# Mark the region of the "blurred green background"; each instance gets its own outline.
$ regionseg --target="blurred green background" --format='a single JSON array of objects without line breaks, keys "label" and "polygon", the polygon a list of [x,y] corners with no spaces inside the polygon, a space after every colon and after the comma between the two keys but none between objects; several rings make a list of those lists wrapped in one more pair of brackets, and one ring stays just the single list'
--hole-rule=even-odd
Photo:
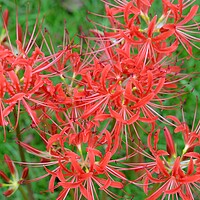
[{"label": "blurred green background", "polygon": [[60,40],[61,40],[63,36],[64,26],[64,20],[66,20],[66,26],[68,30],[71,37],[72,37],[79,33],[81,28],[86,33],[91,26],[86,18],[87,12],[88,10],[93,11],[97,13],[101,13],[103,9],[103,3],[99,0],[86,0],[88,1],[80,0],[47,0],[49,1],[43,0],[30,1],[22,0],[16,0],[16,4],[14,0],[0,0],[0,4],[3,10],[8,9],[10,14],[10,19],[9,30],[15,29],[15,22],[14,24],[15,16],[16,5],[17,3],[19,21],[23,27],[25,23],[26,13],[26,9],[29,8],[29,12],[28,17],[30,26],[34,25],[38,12],[38,7],[40,7],[39,18],[44,18],[43,30],[45,28],[50,32],[51,36],[54,40],[55,43],[60,44]]}]

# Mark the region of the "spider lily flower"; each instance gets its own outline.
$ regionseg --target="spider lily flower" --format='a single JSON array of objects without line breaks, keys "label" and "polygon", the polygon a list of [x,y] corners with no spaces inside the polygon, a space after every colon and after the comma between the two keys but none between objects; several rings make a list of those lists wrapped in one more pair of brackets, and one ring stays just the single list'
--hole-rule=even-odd
[{"label": "spider lily flower", "polygon": [[[0,47],[0,59],[1,63],[0,70],[0,76],[1,80],[0,89],[0,125],[4,127],[4,131],[5,133],[5,128],[9,123],[14,130],[18,124],[20,113],[20,107],[23,106],[35,125],[38,126],[40,120],[34,108],[37,107],[44,107],[48,105],[49,108],[56,110],[56,107],[58,107],[58,102],[54,106],[53,100],[56,93],[62,94],[62,98],[67,101],[63,91],[59,89],[59,85],[55,86],[51,83],[51,91],[49,94],[49,83],[53,80],[50,80],[49,75],[44,75],[49,70],[54,68],[54,66],[61,62],[65,58],[65,63],[69,59],[72,54],[68,46],[63,48],[64,49],[54,54],[51,53],[50,48],[47,46],[50,52],[49,56],[45,56],[42,49],[46,40],[41,32],[41,28],[39,25],[39,30],[35,31],[38,24],[38,17],[37,19],[32,32],[29,39],[27,38],[28,24],[26,24],[27,27],[24,35],[17,19],[16,26],[16,33],[17,37],[16,44],[16,48],[11,42],[9,35],[8,28],[7,19],[5,16],[3,19],[5,26],[4,27],[6,31],[6,36],[8,43],[7,45],[1,44]],[[16,121],[14,125],[11,122],[9,118],[10,114],[13,112],[14,108],[17,108]],[[43,37],[43,41],[44,40],[40,46],[34,45],[40,33]],[[57,101],[62,102],[59,101],[60,97],[59,98],[57,94]],[[58,69],[62,71],[64,69]]]},{"label": "spider lily flower", "polygon": [[[140,52],[137,55],[137,62],[141,62],[145,64],[151,59],[155,59],[157,55],[161,53],[167,55],[169,55],[175,51],[180,43],[192,57],[192,47],[199,49],[198,42],[199,42],[198,31],[199,24],[198,22],[191,24],[198,11],[198,5],[193,5],[188,13],[187,9],[196,1],[190,1],[180,0],[178,3],[167,0],[162,0],[163,12],[161,16],[158,20],[156,15],[150,18],[151,13],[150,8],[156,2],[152,1],[115,1],[115,3],[106,2],[107,17],[112,25],[109,28],[103,27],[105,30],[103,34],[96,34],[95,40],[100,41],[102,40],[106,42],[110,41],[110,46],[120,46],[122,50],[129,49],[130,53],[132,48],[136,52]],[[170,45],[163,48],[162,46],[165,42]],[[101,45],[99,51],[105,49],[104,45]],[[146,28],[141,21],[144,21]],[[182,14],[187,11],[186,15]]]},{"label": "spider lily flower", "polygon": [[176,127],[174,131],[177,134],[182,134],[182,135],[184,139],[185,146],[183,150],[183,157],[185,153],[189,153],[189,152],[194,150],[195,147],[200,146],[200,135],[199,137],[200,129],[200,121],[197,122],[197,124],[196,129],[194,125],[195,123],[197,113],[197,109],[196,107],[194,114],[193,125],[191,129],[190,129],[188,125],[184,120],[184,114],[183,117],[183,122],[182,122],[174,116],[168,116],[166,117],[176,123]]},{"label": "spider lily flower", "polygon": [[[176,88],[176,84],[179,78],[175,78],[178,73],[179,75],[180,68],[171,66],[167,68],[158,63],[150,63],[143,69],[142,65],[138,66],[135,62],[135,58],[130,55],[127,51],[124,51],[119,48],[113,47],[105,50],[104,54],[105,60],[95,58],[94,63],[90,63],[90,68],[88,68],[87,74],[83,77],[82,81],[85,85],[84,92],[77,91],[75,102],[78,108],[84,110],[83,114],[79,117],[83,119],[94,119],[96,121],[101,121],[107,119],[111,120],[115,119],[117,123],[130,126],[138,121],[145,122],[154,123],[157,118],[156,113],[152,108],[159,108],[166,109],[162,106],[164,99],[159,96],[165,93],[170,93],[170,87]],[[174,90],[175,97],[176,96],[175,89]]]},{"label": "spider lily flower", "polygon": [[[96,51],[98,59],[96,59],[93,65],[93,69],[89,68],[88,73],[85,77],[85,98],[77,99],[77,102],[80,102],[79,106],[85,109],[85,113],[81,117],[85,119],[99,112],[108,118],[112,117],[121,123],[130,124],[143,119],[150,118],[149,120],[155,119],[155,111],[152,111],[152,105],[162,108],[162,105],[157,106],[153,102],[157,101],[162,103],[163,99],[159,99],[159,94],[164,90],[166,85],[170,87],[170,80],[168,83],[168,76],[172,75],[170,70],[166,70],[166,67],[162,65],[160,59],[163,60],[174,52],[178,46],[178,39],[168,46],[168,38],[172,36],[173,32],[169,31],[163,32],[159,31],[167,22],[169,13],[167,13],[166,20],[163,19],[163,15],[158,21],[156,16],[147,20],[148,12],[148,8],[145,14],[141,11],[139,15],[144,18],[147,26],[147,29],[140,29],[140,23],[135,22],[133,29],[130,31],[128,25],[121,25],[113,31],[109,31],[107,36],[106,36],[107,32],[101,34],[95,33],[101,48]],[[113,19],[117,14],[125,12],[122,16],[136,14],[130,12],[136,12],[135,9],[131,10],[134,4],[139,4],[149,6],[154,2],[152,1],[125,2],[121,3],[117,2],[118,6],[109,3],[107,4],[113,8],[108,12],[112,12]],[[112,41],[109,42],[106,37],[111,37],[113,33],[113,39],[118,39],[121,41],[112,46]],[[109,107],[109,112],[105,109]],[[134,50],[136,50],[136,55],[134,54]],[[125,24],[128,20],[124,20]],[[105,33],[105,41],[103,35]],[[124,39],[122,42],[120,38]]]},{"label": "spider lily flower", "polygon": [[[200,178],[199,167],[199,153],[194,151],[196,150],[193,147],[187,154],[183,149],[182,155],[178,156],[177,153],[177,148],[179,148],[179,144],[174,142],[171,134],[169,130],[165,127],[164,131],[166,140],[166,147],[167,151],[162,149],[158,149],[160,130],[154,133],[150,133],[148,136],[148,140],[147,144],[151,154],[148,153],[140,147],[135,148],[135,150],[143,155],[147,158],[151,160],[146,162],[140,163],[132,163],[133,169],[134,170],[138,171],[142,170],[142,176],[138,177],[137,181],[143,180],[143,186],[144,192],[148,195],[147,200],[162,198],[173,198],[178,199],[178,195],[183,199],[195,199],[195,194],[192,193],[193,190],[199,193],[199,182]],[[160,187],[155,189],[154,184]],[[153,145],[152,142],[152,138],[154,138]]]},{"label": "spider lily flower", "polygon": [[[49,191],[52,192],[58,187],[62,187],[62,190],[56,199],[65,199],[68,195],[70,190],[74,190],[74,196],[76,199],[78,195],[92,200],[96,199],[96,185],[101,190],[105,192],[113,198],[117,198],[118,196],[109,190],[109,187],[122,189],[124,186],[121,181],[127,181],[127,179],[121,171],[126,169],[123,167],[121,169],[115,166],[115,162],[119,162],[126,159],[127,157],[116,159],[112,158],[118,147],[116,141],[113,142],[110,131],[101,132],[98,134],[91,133],[94,125],[87,127],[89,129],[84,131],[84,127],[80,124],[82,126],[82,130],[78,133],[71,133],[71,129],[69,127],[65,127],[60,133],[53,134],[47,141],[46,146],[47,151],[45,152],[41,151],[22,142],[17,142],[30,153],[42,158],[41,162],[35,163],[26,163],[37,166],[44,167],[47,173],[45,176],[42,176],[32,180],[28,180],[28,182],[40,179],[47,176],[51,176],[49,183]],[[48,169],[50,165],[52,169]],[[129,156],[131,157],[135,155],[134,154]],[[59,182],[56,182],[56,177]]]},{"label": "spider lily flower", "polygon": [[0,184],[0,187],[7,188],[8,188],[3,194],[7,197],[9,197],[15,193],[20,185],[23,184],[23,183],[26,178],[28,174],[28,169],[27,167],[23,169],[22,174],[22,175],[20,178],[18,172],[15,166],[15,165],[8,155],[4,155],[4,160],[7,165],[10,172],[12,178],[9,178],[4,172],[0,170],[0,176],[5,182]]},{"label": "spider lily flower", "polygon": [[198,37],[199,32],[198,29],[199,25],[198,23],[190,24],[188,23],[193,20],[193,19],[197,13],[199,7],[198,5],[194,5],[190,10],[190,11],[186,16],[182,17],[182,15],[176,22],[169,24],[171,23],[167,23],[163,26],[163,30],[169,31],[174,34],[174,35],[179,41],[184,48],[189,54],[191,56],[193,56],[192,49],[192,47],[194,47],[198,49],[200,48],[196,43],[200,41],[200,40]]}]

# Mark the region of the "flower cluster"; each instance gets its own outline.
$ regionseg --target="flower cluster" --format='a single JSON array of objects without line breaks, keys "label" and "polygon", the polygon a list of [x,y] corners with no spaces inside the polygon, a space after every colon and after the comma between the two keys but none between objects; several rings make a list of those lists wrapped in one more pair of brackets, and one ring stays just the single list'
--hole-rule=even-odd
[{"label": "flower cluster", "polygon": [[[16,131],[21,160],[19,163],[26,166],[20,180],[13,162],[6,154],[5,159],[14,181],[10,180],[4,172],[0,171],[0,176],[9,184],[1,183],[1,187],[10,185],[11,189],[7,190],[4,194],[10,197],[20,186],[49,177],[48,191],[52,193],[59,191],[57,200],[65,199],[69,196],[75,199],[85,199],[92,200],[99,199],[99,189],[114,199],[132,198],[132,194],[128,194],[125,188],[133,185],[143,189],[147,200],[171,198],[176,199],[194,199],[199,196],[200,184],[200,155],[197,150],[200,145],[200,123],[194,128],[196,117],[196,110],[192,129],[183,116],[183,123],[175,116],[163,116],[160,111],[179,108],[179,97],[186,92],[181,85],[182,80],[192,76],[183,72],[181,60],[195,58],[193,48],[199,49],[199,23],[194,20],[198,10],[198,5],[192,5],[196,1],[180,0],[176,1],[166,0],[158,1],[162,7],[162,13],[155,13],[156,0],[121,0],[107,1],[101,0],[105,5],[106,15],[93,14],[107,19],[108,27],[91,21],[95,28],[90,30],[91,36],[81,36],[87,45],[85,49],[82,43],[78,45],[73,44],[64,37],[63,44],[55,50],[51,42],[46,39],[47,30],[43,30],[37,19],[30,35],[27,21],[25,33],[17,20],[16,27],[16,44],[12,43],[9,34],[9,13],[6,9],[3,14],[3,23],[0,48],[0,124],[3,128],[5,141],[8,128]],[[24,141],[20,136],[30,129],[34,129],[41,142],[39,147]],[[41,169],[41,176],[31,179],[27,176],[28,166],[34,166]],[[26,127],[20,128],[23,115],[29,116],[31,123]],[[25,161],[24,150],[36,157],[36,162]],[[159,146],[159,137],[167,144],[165,149]],[[176,138],[178,134],[182,134],[184,147]],[[187,52],[187,58],[181,57],[181,48]],[[176,99],[175,105],[167,105],[170,99]],[[120,189],[120,193],[116,195],[115,188]]]},{"label": "flower cluster", "polygon": [[[198,189],[199,191],[200,167],[199,162],[200,154],[194,149],[200,146],[199,127],[199,123],[196,129],[190,131],[186,123],[180,123],[178,119],[170,116],[168,117],[178,122],[175,129],[174,128],[174,133],[181,133],[184,139],[184,147],[181,149],[180,145],[174,142],[172,135],[167,127],[164,127],[164,134],[166,142],[166,150],[161,149],[158,147],[160,128],[153,134],[149,134],[147,141],[148,147],[150,154],[139,147],[136,149],[143,155],[150,160],[144,163],[139,163],[141,162],[131,164],[134,170],[138,171],[142,171],[142,175],[138,177],[138,181],[143,181],[143,186],[144,192],[149,195],[147,199],[149,200],[153,199],[157,199],[162,195],[162,199],[171,197],[177,199],[180,197],[183,199],[196,199],[199,194]],[[152,143],[152,138],[154,138],[153,146]]]}]

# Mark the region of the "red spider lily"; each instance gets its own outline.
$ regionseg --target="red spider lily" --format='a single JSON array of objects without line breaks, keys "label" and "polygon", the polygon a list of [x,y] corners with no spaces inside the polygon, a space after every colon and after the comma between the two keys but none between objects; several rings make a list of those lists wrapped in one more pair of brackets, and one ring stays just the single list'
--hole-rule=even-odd
[{"label": "red spider lily", "polygon": [[[85,112],[82,117],[86,118],[92,115],[102,115],[107,118],[112,117],[116,118],[120,123],[129,124],[141,119],[141,121],[150,118],[149,120],[155,119],[154,113],[147,106],[148,104],[155,105],[151,102],[155,101],[162,102],[158,95],[167,84],[170,88],[170,83],[167,83],[167,77],[172,72],[162,68],[163,66],[160,62],[176,50],[178,43],[177,39],[169,48],[166,41],[174,32],[165,32],[161,33],[157,30],[167,22],[162,18],[157,21],[156,16],[151,20],[149,18],[144,20],[148,26],[147,29],[141,30],[139,22],[131,32],[126,30],[127,26],[121,26],[126,29],[123,32],[122,28],[114,28],[114,33],[111,32],[105,33],[105,37],[97,32],[96,37],[101,49],[96,51],[99,52],[104,49],[104,52],[96,57],[100,57],[99,61],[94,63],[94,69],[90,69],[90,74],[87,74],[86,79],[88,86],[85,93],[86,98],[77,99],[81,104],[78,106],[85,106]],[[113,9],[114,14],[113,16],[126,11],[128,15],[134,14],[131,9],[125,9],[126,7],[130,8],[134,2],[118,2],[119,6],[108,3]],[[114,39],[123,38],[120,42],[115,42],[114,46],[112,43],[106,36],[111,37]],[[137,1],[138,4],[143,4],[144,2]],[[107,105],[109,108],[109,114],[106,109]],[[133,54],[135,48],[137,55]],[[145,17],[141,14],[143,18]]]},{"label": "red spider lily", "polygon": [[[71,133],[71,129],[67,126],[59,133],[53,134],[48,140],[46,144],[47,151],[46,152],[38,150],[22,142],[18,143],[29,152],[43,159],[41,163],[26,163],[29,164],[39,166],[46,166],[45,169],[51,177],[49,184],[49,189],[52,193],[59,186],[63,188],[57,199],[65,199],[71,189],[75,190],[75,199],[77,195],[82,196],[88,199],[95,199],[96,194],[95,185],[96,185],[102,190],[114,198],[117,198],[117,195],[111,192],[108,188],[123,188],[121,180],[125,181],[127,180],[124,174],[114,164],[114,163],[128,158],[127,157],[118,159],[111,159],[116,150],[116,142],[112,141],[111,135],[107,130],[104,135],[103,132],[96,134],[92,133],[91,130],[94,125],[90,124],[85,131],[84,129],[78,133]],[[50,171],[47,167],[52,165],[56,168]],[[58,183],[54,186],[56,177],[59,179]],[[105,152],[102,152],[102,145],[106,147]],[[42,178],[45,176],[41,176],[37,180]],[[128,156],[131,157],[135,155],[133,154]]]},{"label": "red spider lily", "polygon": [[182,19],[182,15],[179,20],[178,20],[172,24],[167,24],[163,26],[163,29],[169,31],[175,35],[175,36],[186,50],[190,55],[191,57],[192,55],[192,46],[193,46],[199,49],[199,47],[194,43],[200,41],[198,37],[197,38],[198,33],[199,32],[194,30],[197,29],[198,29],[198,24],[186,24],[189,22],[194,18],[197,12],[199,7],[198,5],[194,5],[191,9],[189,13]]},{"label": "red spider lily", "polygon": [[[195,147],[200,145],[200,138],[199,134],[200,130],[200,126],[199,121],[195,129],[194,127],[194,125],[196,118],[196,111],[195,109],[195,114],[194,118],[193,125],[192,129],[190,130],[186,122],[181,122],[174,116],[167,116],[167,117],[176,123],[176,129],[173,131],[176,133],[180,133],[182,134],[184,139],[185,147],[183,151],[184,154],[188,152],[193,151]],[[183,117],[184,119],[184,116]]]},{"label": "red spider lily", "polygon": [[[106,6],[107,14],[108,19],[111,21],[111,28],[103,27],[107,30],[102,34],[96,34],[96,40],[98,41],[102,40],[106,41],[110,41],[110,46],[119,45],[121,49],[125,50],[129,49],[129,51],[135,49],[136,52],[140,52],[137,55],[137,63],[141,62],[145,64],[150,59],[156,59],[157,55],[161,53],[168,56],[176,50],[179,41],[192,57],[192,46],[199,48],[197,44],[199,42],[198,33],[198,23],[190,24],[188,23],[192,21],[198,10],[198,6],[196,5],[193,6],[186,16],[183,15],[183,11],[185,11],[194,2],[180,0],[177,4],[168,0],[162,0],[163,8],[163,13],[157,21],[157,15],[150,19],[150,6],[155,2],[151,1],[142,2],[144,1],[122,1],[115,1],[115,4],[105,2]],[[144,29],[143,23],[140,22],[143,21],[146,23],[146,27]],[[173,43],[169,46],[167,47],[165,42],[169,43]],[[104,45],[101,45],[101,49],[105,50]],[[163,49],[163,44],[166,46]],[[174,42],[174,35],[176,39]]]},{"label": "red spider lily", "polygon": [[[35,79],[31,79],[33,78],[32,73],[31,63],[26,63],[27,59],[23,59],[23,61],[17,62],[15,61],[19,59],[14,58],[15,57],[13,54],[13,61],[11,64],[7,58],[4,64],[3,59],[2,62],[3,66],[6,65],[17,65],[19,66],[26,65],[26,67],[24,71],[24,77],[20,79],[20,75],[19,75],[23,70],[18,69],[17,73],[12,70],[6,71],[1,69],[1,73],[4,77],[8,77],[6,79],[2,78],[3,83],[2,84],[2,94],[1,92],[2,97],[1,98],[5,104],[10,105],[3,109],[0,110],[4,110],[1,112],[3,116],[2,115],[1,119],[9,115],[9,114],[13,109],[15,105],[16,104],[20,105],[20,102],[22,102],[27,112],[31,117],[34,122],[34,123],[38,124],[39,120],[37,118],[35,113],[27,103],[24,99],[33,100],[33,102],[40,102],[32,99],[31,96],[36,93],[39,88],[43,85],[43,81],[42,80],[39,76],[35,76]],[[5,91],[10,95],[10,98],[4,99],[6,98],[2,95],[6,92]],[[4,123],[0,123],[5,126],[5,121]],[[23,85],[19,84],[23,82]]]},{"label": "red spider lily", "polygon": [[[30,116],[34,124],[38,125],[40,121],[33,107],[38,106],[43,107],[47,105],[52,108],[58,107],[58,103],[61,103],[61,98],[63,103],[69,102],[66,96],[58,84],[55,88],[51,83],[51,90],[49,94],[49,84],[50,80],[48,80],[47,75],[41,75],[41,70],[44,74],[44,70],[48,70],[54,66],[52,65],[59,63],[59,60],[62,60],[65,55],[69,59],[73,54],[67,48],[59,52],[54,55],[49,56],[45,56],[41,48],[38,47],[37,46],[30,56],[29,52],[33,46],[29,41],[27,46],[23,47],[24,45],[21,41],[17,40],[18,55],[16,55],[11,45],[9,48],[1,45],[0,51],[1,69],[0,71],[2,79],[1,89],[0,116],[0,125],[4,126],[8,124],[7,119],[11,125],[9,119],[9,115],[17,104],[18,110],[15,127],[17,126],[20,113],[20,105],[23,105],[26,111]],[[56,99],[57,101],[55,106],[52,101],[52,97],[55,101],[55,92],[57,95]],[[31,36],[31,39],[34,35],[34,31]],[[5,93],[8,94],[5,99]],[[62,99],[58,94],[61,95],[62,92]],[[45,85],[48,81],[48,86]]]},{"label": "red spider lily", "polygon": [[[147,153],[138,146],[136,149],[137,152],[152,160],[152,162],[136,163],[131,164],[134,170],[143,170],[142,175],[136,180],[138,181],[142,179],[144,180],[144,193],[149,194],[147,198],[148,200],[153,199],[157,199],[162,196],[163,199],[168,196],[169,199],[171,197],[177,199],[179,195],[183,199],[194,199],[192,191],[199,192],[199,182],[200,178],[198,161],[199,157],[199,153],[191,150],[190,152],[185,154],[184,148],[181,156],[177,156],[174,142],[171,134],[165,126],[165,132],[167,151],[158,149],[159,133],[161,131],[157,131],[154,135],[154,141],[153,146],[151,140],[153,135],[151,132],[148,136],[148,145],[151,155]],[[150,184],[159,184],[159,188],[156,190]]]},{"label": "red spider lily", "polygon": [[[49,57],[44,59],[44,55],[41,49],[37,46],[29,57],[29,54],[38,35],[41,30],[39,30],[34,39],[35,30],[38,22],[37,20],[34,28],[29,40],[27,44],[27,33],[28,29],[26,27],[26,31],[24,37],[23,37],[21,28],[17,20],[16,24],[17,42],[16,40],[18,54],[14,51],[14,47],[11,43],[9,36],[8,27],[8,14],[6,11],[3,19],[4,27],[6,31],[6,38],[9,44],[4,44],[0,45],[0,58],[1,64],[0,68],[1,84],[0,88],[1,93],[0,100],[1,98],[0,107],[0,125],[4,127],[9,124],[12,124],[9,119],[9,115],[13,110],[16,104],[18,107],[18,113],[16,119],[16,128],[18,121],[20,110],[20,103],[22,104],[27,112],[31,117],[34,123],[37,124],[39,123],[39,119],[37,117],[35,112],[31,106],[35,104],[35,103],[44,105],[44,103],[40,101],[41,97],[37,95],[36,99],[31,97],[44,85],[42,78],[38,74],[34,74],[32,71],[36,69],[39,70],[40,63],[45,60],[45,63],[52,58]],[[28,104],[32,101],[32,105]],[[44,67],[47,68],[48,66]],[[53,62],[50,63],[53,64]],[[4,130],[5,133],[5,127]]]},{"label": "red spider lily", "polygon": [[[163,99],[160,99],[159,95],[165,87],[165,85],[170,88],[172,80],[168,81],[168,75],[172,73],[174,78],[177,71],[174,66],[166,69],[157,64],[153,65],[148,65],[144,70],[143,67],[135,66],[134,59],[130,58],[128,54],[117,48],[117,54],[115,54],[113,49],[110,48],[106,50],[107,59],[103,61],[95,59],[93,66],[88,69],[88,74],[82,77],[85,83],[85,90],[75,96],[75,100],[77,107],[85,110],[81,117],[85,119],[93,115],[95,120],[102,120],[114,118],[117,122],[130,125],[137,121],[152,122],[157,118],[152,111],[146,106],[159,107],[153,102],[157,101],[162,104]],[[178,82],[174,79],[174,83]],[[161,104],[160,108],[163,108]]]},{"label": "red spider lily", "polygon": [[28,169],[27,167],[23,169],[22,175],[20,179],[19,176],[19,175],[17,170],[13,162],[8,155],[4,155],[4,160],[7,165],[11,175],[13,175],[12,176],[11,180],[4,172],[0,170],[0,174],[1,178],[5,181],[5,183],[1,183],[0,186],[1,187],[8,187],[8,188],[3,194],[7,197],[9,197],[15,193],[20,185],[21,184],[23,184],[23,182],[26,178],[28,174]]}]

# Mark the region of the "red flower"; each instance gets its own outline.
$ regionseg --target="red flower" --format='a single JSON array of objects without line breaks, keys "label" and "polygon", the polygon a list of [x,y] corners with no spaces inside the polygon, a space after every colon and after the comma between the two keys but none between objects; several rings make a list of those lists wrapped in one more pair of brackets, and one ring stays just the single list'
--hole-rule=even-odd
[{"label": "red flower", "polygon": [[[49,189],[52,193],[59,186],[63,188],[57,199],[65,199],[67,196],[70,190],[75,190],[75,199],[77,196],[79,190],[81,196],[83,196],[88,199],[95,199],[96,190],[95,188],[97,185],[100,190],[104,190],[108,194],[116,198],[117,196],[108,189],[109,187],[118,188],[123,188],[123,184],[119,181],[126,181],[127,180],[125,176],[115,164],[118,160],[112,159],[112,157],[116,150],[116,141],[112,141],[111,134],[107,131],[95,134],[90,131],[95,127],[90,125],[87,127],[78,127],[82,129],[79,133],[71,133],[72,129],[67,126],[59,133],[53,134],[48,140],[46,144],[47,151],[41,151],[34,148],[29,145],[22,142],[17,142],[30,153],[42,158],[41,163],[31,163],[32,165],[41,166],[45,166],[45,170],[47,171],[47,175],[39,177],[36,180],[40,179],[48,175],[52,176],[49,182]],[[58,183],[54,186],[56,177],[59,179]],[[54,166],[54,169],[48,169],[48,166]],[[119,159],[124,161],[127,157]],[[106,149],[102,151],[102,147],[106,147]],[[78,126],[75,123],[74,126]]]},{"label": "red flower", "polygon": [[[153,134],[151,132],[148,136],[148,146],[151,153],[150,155],[140,147],[136,148],[137,152],[152,160],[147,162],[139,163],[132,163],[133,169],[137,171],[142,171],[142,175],[137,179],[138,181],[143,179],[144,183],[144,192],[148,195],[147,200],[156,199],[160,197],[164,198],[168,196],[169,197],[176,198],[178,194],[182,199],[195,199],[191,191],[195,190],[199,191],[200,174],[198,161],[200,157],[200,154],[194,151],[187,153],[186,154],[184,148],[181,156],[177,156],[174,142],[171,134],[165,126],[165,131],[166,145],[167,151],[158,149],[159,133],[159,129],[154,135],[154,143],[151,142]],[[159,184],[159,188],[155,190],[153,184]]]},{"label": "red flower", "polygon": [[[192,46],[199,49],[200,47],[198,47],[195,43],[195,42],[199,42],[200,40],[198,37],[199,32],[198,29],[198,24],[186,24],[188,23],[194,18],[197,13],[199,7],[198,5],[194,5],[190,10],[190,12],[185,16],[183,17],[181,14],[180,17],[173,23],[164,25],[163,28],[163,30],[165,30],[169,31],[174,34],[181,44],[190,55],[191,56],[193,55],[192,50]],[[196,28],[196,32],[195,30]]]},{"label": "red flower", "polygon": [[19,175],[17,170],[13,162],[8,155],[4,155],[4,160],[7,165],[10,172],[12,178],[9,178],[4,172],[0,170],[0,174],[1,178],[7,183],[2,183],[1,182],[0,187],[8,187],[8,188],[3,194],[7,197],[9,197],[14,194],[17,190],[20,184],[23,184],[24,179],[27,177],[28,173],[28,168],[24,168],[22,174],[21,178],[19,178]]}]

